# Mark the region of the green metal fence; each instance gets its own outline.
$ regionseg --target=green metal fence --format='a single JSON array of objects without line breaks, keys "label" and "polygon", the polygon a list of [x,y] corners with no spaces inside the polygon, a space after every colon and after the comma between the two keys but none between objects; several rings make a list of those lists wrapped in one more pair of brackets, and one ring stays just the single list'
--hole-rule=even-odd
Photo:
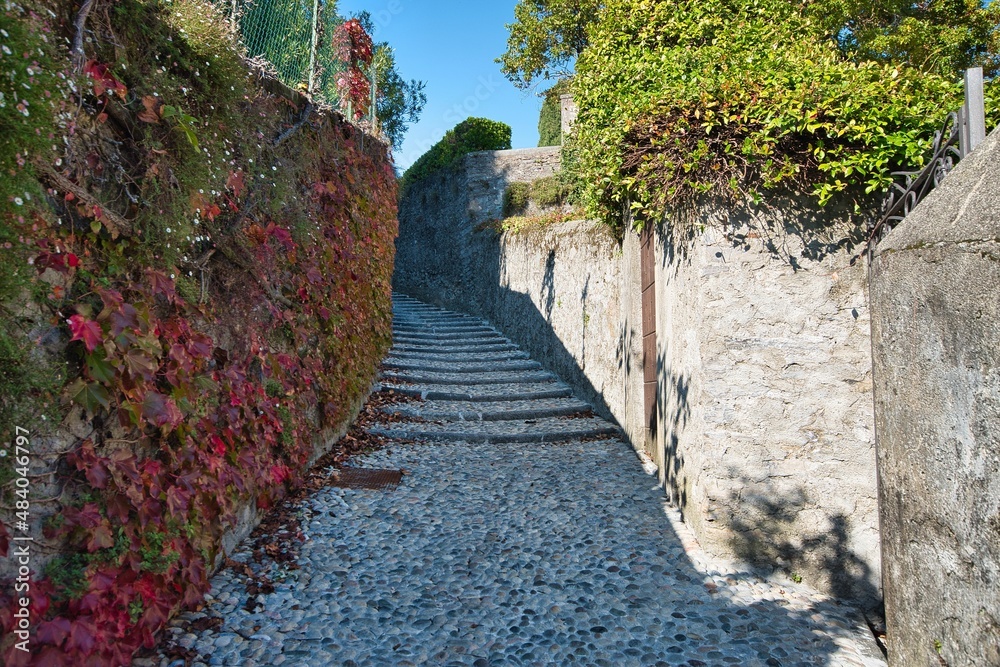
[{"label": "green metal fence", "polygon": [[[307,92],[314,98],[334,106],[339,106],[341,101],[337,86],[337,76],[348,67],[339,59],[332,44],[332,35],[343,20],[336,11],[336,3],[331,0],[214,0],[217,4],[237,26],[249,57],[266,61],[281,81],[290,87]],[[367,120],[374,123],[373,109]]]}]

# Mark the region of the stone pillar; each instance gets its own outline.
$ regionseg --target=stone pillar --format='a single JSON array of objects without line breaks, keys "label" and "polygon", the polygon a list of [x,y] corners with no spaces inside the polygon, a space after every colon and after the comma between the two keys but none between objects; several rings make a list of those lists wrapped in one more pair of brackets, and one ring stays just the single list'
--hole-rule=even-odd
[{"label": "stone pillar", "polygon": [[560,96],[561,110],[561,131],[563,138],[570,133],[577,117],[578,113],[578,108],[571,94],[564,94]]},{"label": "stone pillar", "polygon": [[870,270],[872,337],[884,585],[890,666],[939,665],[952,667],[1000,665],[1000,168],[1000,131],[995,131],[981,146],[958,165],[937,190],[923,202],[876,248]]}]

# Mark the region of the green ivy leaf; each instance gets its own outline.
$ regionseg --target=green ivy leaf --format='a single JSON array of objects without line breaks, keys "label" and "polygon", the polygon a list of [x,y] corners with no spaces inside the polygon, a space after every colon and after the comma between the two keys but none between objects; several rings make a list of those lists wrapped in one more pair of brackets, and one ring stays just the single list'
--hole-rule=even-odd
[{"label": "green ivy leaf", "polygon": [[98,346],[91,354],[85,355],[86,363],[89,375],[93,380],[106,384],[110,384],[114,381],[115,375],[115,368],[107,361],[105,349]]},{"label": "green ivy leaf", "polygon": [[106,388],[99,383],[95,382],[89,383],[82,379],[78,379],[67,387],[66,391],[71,400],[81,406],[91,414],[96,414],[99,408],[107,409],[110,405],[110,397]]}]

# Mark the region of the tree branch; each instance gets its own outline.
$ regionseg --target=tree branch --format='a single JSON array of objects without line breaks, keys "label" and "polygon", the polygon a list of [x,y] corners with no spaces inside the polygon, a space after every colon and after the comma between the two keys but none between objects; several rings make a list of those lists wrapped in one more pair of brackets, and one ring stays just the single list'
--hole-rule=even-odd
[{"label": "tree branch", "polygon": [[273,146],[277,147],[304,125],[308,120],[311,114],[314,105],[309,100],[304,108],[300,119],[293,125],[276,138],[273,143]]},{"label": "tree branch", "polygon": [[83,187],[74,183],[50,166],[37,160],[35,164],[40,171],[43,178],[49,180],[57,189],[71,193],[82,202],[93,207],[99,208],[102,216],[101,220],[115,239],[120,235],[131,236],[133,231],[131,223],[121,216],[113,211]]},{"label": "tree branch", "polygon": [[74,65],[77,70],[82,70],[84,63],[84,49],[83,45],[86,21],[94,4],[95,0],[84,0],[84,1],[74,21],[75,32],[72,44],[71,53]]}]

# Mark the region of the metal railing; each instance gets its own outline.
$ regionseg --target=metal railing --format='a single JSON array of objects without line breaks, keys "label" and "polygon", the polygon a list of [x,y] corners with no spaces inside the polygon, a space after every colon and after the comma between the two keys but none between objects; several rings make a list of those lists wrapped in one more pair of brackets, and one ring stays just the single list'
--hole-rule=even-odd
[{"label": "metal railing", "polygon": [[957,163],[984,141],[986,135],[983,72],[981,68],[973,68],[965,71],[965,104],[958,111],[949,113],[941,129],[935,133],[931,156],[925,167],[918,171],[904,171],[891,173],[895,180],[883,199],[880,219],[869,231],[868,249],[872,250],[898,224],[935,188],[940,184]]}]

